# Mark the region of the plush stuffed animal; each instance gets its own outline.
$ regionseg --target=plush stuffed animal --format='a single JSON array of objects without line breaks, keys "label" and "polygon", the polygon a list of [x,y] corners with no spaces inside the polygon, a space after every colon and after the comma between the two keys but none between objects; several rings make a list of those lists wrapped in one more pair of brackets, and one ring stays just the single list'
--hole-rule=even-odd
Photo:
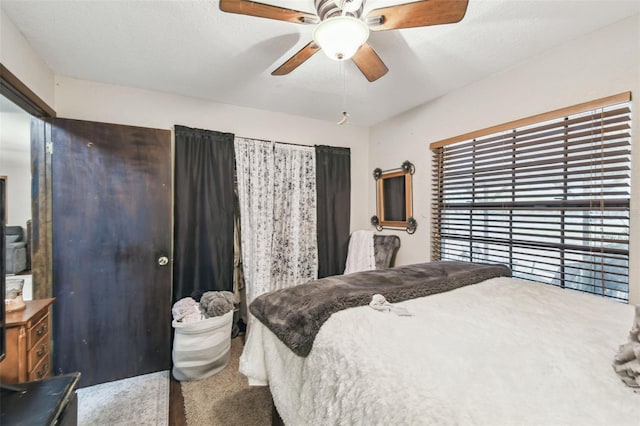
[{"label": "plush stuffed animal", "polygon": [[200,300],[200,308],[206,318],[214,317],[223,315],[235,309],[234,300],[234,294],[228,291],[208,291],[204,292]]}]

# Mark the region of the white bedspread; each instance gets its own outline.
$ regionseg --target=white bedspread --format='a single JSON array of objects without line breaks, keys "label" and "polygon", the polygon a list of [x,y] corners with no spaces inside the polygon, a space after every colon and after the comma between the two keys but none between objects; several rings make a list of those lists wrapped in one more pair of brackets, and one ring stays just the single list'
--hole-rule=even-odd
[{"label": "white bedspread", "polygon": [[335,314],[323,325],[307,358],[297,357],[265,327],[256,320],[241,359],[241,370],[253,383],[268,382],[278,411],[287,425],[359,424],[405,425],[640,425],[640,394],[625,386],[612,369],[611,363],[619,345],[625,342],[633,320],[633,306],[605,300],[600,297],[517,279],[497,278],[445,293],[399,303],[415,314],[410,317],[401,317],[364,307],[352,308]]}]

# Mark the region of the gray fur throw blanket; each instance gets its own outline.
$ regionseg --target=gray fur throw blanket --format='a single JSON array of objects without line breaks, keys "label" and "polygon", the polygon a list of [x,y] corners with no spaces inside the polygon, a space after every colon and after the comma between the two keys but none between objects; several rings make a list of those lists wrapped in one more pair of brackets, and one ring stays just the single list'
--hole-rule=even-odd
[{"label": "gray fur throw blanket", "polygon": [[250,312],[275,334],[280,340],[299,356],[306,357],[311,350],[315,337],[323,323],[334,313],[347,308],[368,305],[374,294],[382,294],[388,302],[393,303],[448,291],[496,277],[511,276],[511,270],[504,265],[446,261],[448,262],[433,262],[326,277],[293,287],[270,292],[257,297],[250,305]]},{"label": "gray fur throw blanket", "polygon": [[640,388],[640,305],[636,305],[634,322],[631,330],[629,334],[629,341],[619,347],[619,349],[614,359],[613,366],[614,370],[626,385],[635,388]]}]

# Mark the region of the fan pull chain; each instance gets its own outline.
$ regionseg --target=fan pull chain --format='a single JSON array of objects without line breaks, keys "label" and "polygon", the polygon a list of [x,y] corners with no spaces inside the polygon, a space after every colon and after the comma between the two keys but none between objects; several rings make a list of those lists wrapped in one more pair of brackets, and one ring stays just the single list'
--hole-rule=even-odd
[{"label": "fan pull chain", "polygon": [[336,124],[339,125],[347,124],[348,122],[349,115],[347,111],[347,105],[346,82],[346,73],[343,61],[339,62],[340,69],[343,79],[343,91],[342,114],[342,118]]}]

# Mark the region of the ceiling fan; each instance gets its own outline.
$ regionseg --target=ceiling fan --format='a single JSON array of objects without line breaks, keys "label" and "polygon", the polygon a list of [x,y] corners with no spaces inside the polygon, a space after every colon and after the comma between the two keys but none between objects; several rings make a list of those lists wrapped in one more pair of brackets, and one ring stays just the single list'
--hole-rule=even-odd
[{"label": "ceiling fan", "polygon": [[316,25],[313,34],[313,40],[306,45],[280,66],[271,75],[287,75],[320,50],[324,50],[329,58],[340,61],[351,59],[371,83],[388,73],[387,67],[367,41],[370,31],[380,31],[445,24],[458,22],[465,16],[468,0],[423,0],[375,9],[364,15],[365,4],[366,0],[314,0],[316,15],[291,9],[245,0],[220,0],[220,10],[227,12],[284,21],[299,24],[309,24]]}]

